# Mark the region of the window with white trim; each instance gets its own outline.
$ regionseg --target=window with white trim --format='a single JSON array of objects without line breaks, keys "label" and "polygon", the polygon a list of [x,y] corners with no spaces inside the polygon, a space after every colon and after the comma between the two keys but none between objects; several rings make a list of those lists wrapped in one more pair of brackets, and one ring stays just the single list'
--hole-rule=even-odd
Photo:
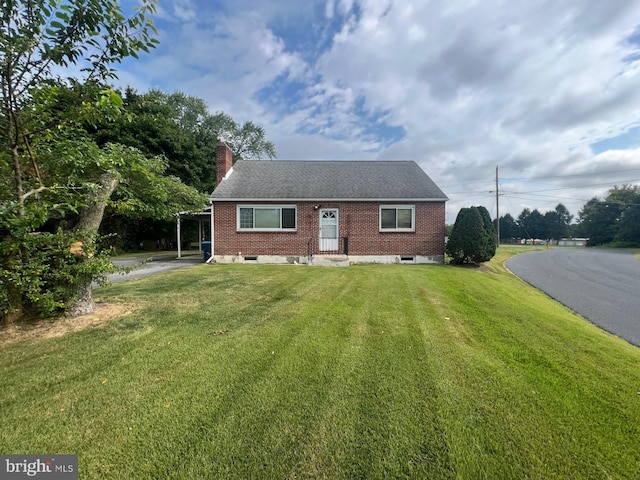
[{"label": "window with white trim", "polygon": [[379,212],[380,223],[379,227],[381,232],[392,231],[415,232],[415,205],[381,205]]},{"label": "window with white trim", "polygon": [[259,206],[237,205],[237,229],[240,231],[295,231],[297,226],[297,209],[295,205],[269,205]]}]

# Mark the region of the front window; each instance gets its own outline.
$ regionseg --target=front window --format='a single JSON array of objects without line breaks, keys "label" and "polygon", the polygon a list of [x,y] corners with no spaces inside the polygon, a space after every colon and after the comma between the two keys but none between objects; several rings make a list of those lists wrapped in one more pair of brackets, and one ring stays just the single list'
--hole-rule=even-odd
[{"label": "front window", "polygon": [[380,206],[380,231],[415,231],[415,206],[411,205],[399,205],[397,206]]},{"label": "front window", "polygon": [[265,231],[296,230],[296,206],[286,206],[238,206],[237,225],[239,230],[260,230]]}]

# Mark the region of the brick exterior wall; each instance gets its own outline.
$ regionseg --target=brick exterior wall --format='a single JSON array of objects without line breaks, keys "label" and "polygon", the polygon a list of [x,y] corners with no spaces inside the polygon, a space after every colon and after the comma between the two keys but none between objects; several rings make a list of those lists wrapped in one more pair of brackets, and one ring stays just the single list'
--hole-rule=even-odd
[{"label": "brick exterior wall", "polygon": [[[420,203],[400,202],[338,202],[336,203],[322,203],[321,208],[339,208],[339,251],[326,253],[344,253],[343,237],[348,237],[348,255],[444,256],[445,222],[445,202],[424,202]],[[214,255],[227,255],[256,256],[262,255],[303,256],[308,254],[308,245],[311,238],[317,238],[319,234],[319,210],[313,209],[317,202],[290,202],[297,205],[297,232],[238,232],[236,219],[238,202],[215,202],[214,207]],[[380,204],[387,205],[415,205],[415,232],[379,232],[379,208]],[[278,205],[288,202],[264,202],[259,205],[273,204]],[[314,250],[318,254],[318,241],[314,240]],[[245,202],[250,205],[256,205],[256,202]]]}]

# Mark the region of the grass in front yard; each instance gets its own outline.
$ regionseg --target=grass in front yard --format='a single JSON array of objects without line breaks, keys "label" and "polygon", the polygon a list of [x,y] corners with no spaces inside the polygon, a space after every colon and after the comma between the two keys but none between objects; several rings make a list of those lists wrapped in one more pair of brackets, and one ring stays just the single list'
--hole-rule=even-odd
[{"label": "grass in front yard", "polygon": [[477,269],[442,266],[361,266],[331,269],[295,266],[205,265],[117,285],[97,292],[102,299],[140,305],[134,313],[101,327],[53,339],[4,345],[0,353],[1,412],[0,449],[3,453],[79,453],[81,478],[546,478],[638,478],[640,470],[640,350],[600,330],[502,270],[501,262],[512,250],[501,248],[495,262]]}]

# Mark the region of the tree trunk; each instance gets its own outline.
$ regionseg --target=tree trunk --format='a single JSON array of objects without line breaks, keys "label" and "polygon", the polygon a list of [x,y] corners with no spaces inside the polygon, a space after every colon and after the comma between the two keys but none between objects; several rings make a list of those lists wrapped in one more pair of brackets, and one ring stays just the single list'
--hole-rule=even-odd
[{"label": "tree trunk", "polygon": [[91,279],[89,279],[82,283],[78,288],[77,296],[75,300],[72,304],[65,312],[65,317],[75,317],[88,314],[94,311],[95,305],[93,301]]},{"label": "tree trunk", "polygon": [[89,200],[88,205],[80,210],[79,215],[79,221],[73,229],[78,232],[86,232],[89,237],[98,231],[103,218],[105,208],[108,201],[118,184],[118,179],[114,174],[107,172],[100,176],[97,182],[99,186],[98,190],[94,193],[94,198]]},{"label": "tree trunk", "polygon": [[[18,219],[24,218],[24,201],[22,175],[22,169],[17,144],[13,142],[13,132],[11,126],[14,124],[9,120],[7,130],[7,136],[10,140],[10,148],[12,160],[12,166],[14,173],[16,212]],[[23,313],[23,301],[21,288],[15,285],[9,284],[7,287],[9,310],[4,317],[4,321],[8,324],[13,323],[22,317]],[[27,254],[26,249],[22,248],[19,256],[16,260],[22,264],[26,263],[27,259]],[[5,110],[11,113],[10,109]],[[12,121],[14,116],[11,116]],[[21,232],[16,235],[21,235]]]},{"label": "tree trunk", "polygon": [[[106,205],[119,182],[116,176],[111,173],[107,172],[101,175],[97,183],[99,187],[93,199],[90,200],[88,205],[80,210],[79,215],[79,220],[74,230],[81,233],[82,239],[85,245],[94,241],[94,236],[97,232],[103,218]],[[82,281],[78,288],[77,297],[73,304],[67,310],[65,315],[71,317],[87,314],[93,312],[94,308],[91,285],[93,278],[87,275]]]}]

